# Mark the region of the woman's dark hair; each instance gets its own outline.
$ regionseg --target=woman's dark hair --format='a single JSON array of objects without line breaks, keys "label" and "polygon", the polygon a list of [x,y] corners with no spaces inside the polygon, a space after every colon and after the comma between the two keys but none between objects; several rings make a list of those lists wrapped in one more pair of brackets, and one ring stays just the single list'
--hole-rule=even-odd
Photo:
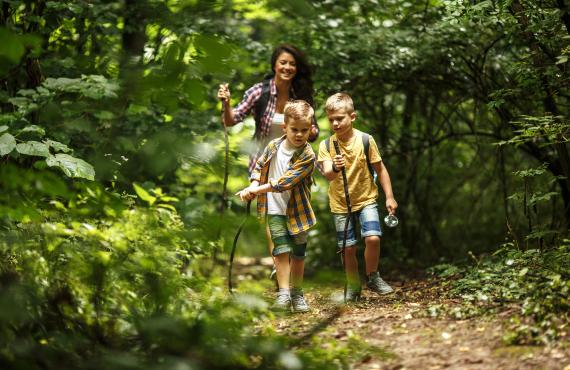
[{"label": "woman's dark hair", "polygon": [[271,67],[274,77],[275,73],[274,66],[279,56],[284,52],[291,54],[295,59],[297,71],[292,83],[293,93],[289,98],[306,100],[311,106],[314,106],[313,96],[314,92],[313,90],[312,69],[304,53],[294,46],[287,44],[283,44],[276,47],[273,52],[271,58]]}]

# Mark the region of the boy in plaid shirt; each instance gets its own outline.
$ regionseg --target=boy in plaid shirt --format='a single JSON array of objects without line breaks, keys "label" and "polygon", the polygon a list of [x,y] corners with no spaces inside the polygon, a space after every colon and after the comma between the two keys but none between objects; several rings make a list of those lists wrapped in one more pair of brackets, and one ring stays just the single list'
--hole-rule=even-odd
[{"label": "boy in plaid shirt", "polygon": [[275,246],[273,252],[276,264],[279,289],[273,309],[285,311],[291,309],[295,312],[307,312],[309,308],[304,298],[302,287],[304,271],[304,260],[307,242],[307,230],[316,224],[316,219],[310,203],[312,176],[314,170],[316,156],[308,142],[314,111],[308,103],[302,100],[295,100],[287,103],[284,109],[285,135],[269,142],[256,164],[250,177],[251,185],[235,194],[245,201],[258,197],[257,205],[258,217],[265,217],[268,224],[272,240]]}]

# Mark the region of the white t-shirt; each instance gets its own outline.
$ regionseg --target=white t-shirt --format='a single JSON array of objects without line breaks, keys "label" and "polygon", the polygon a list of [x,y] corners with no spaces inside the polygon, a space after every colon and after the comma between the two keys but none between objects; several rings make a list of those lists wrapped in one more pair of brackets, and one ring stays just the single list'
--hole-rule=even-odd
[{"label": "white t-shirt", "polygon": [[275,112],[273,117],[271,126],[270,127],[269,138],[267,139],[271,140],[280,137],[284,135],[283,129],[284,125],[284,114]]},{"label": "white t-shirt", "polygon": [[[296,149],[294,147],[290,149],[288,147],[285,139],[280,145],[274,158],[271,159],[268,178],[278,180],[287,170],[291,159]],[[275,192],[267,192],[268,204],[268,215],[286,215],[287,205],[291,195],[291,190],[279,193]]]}]

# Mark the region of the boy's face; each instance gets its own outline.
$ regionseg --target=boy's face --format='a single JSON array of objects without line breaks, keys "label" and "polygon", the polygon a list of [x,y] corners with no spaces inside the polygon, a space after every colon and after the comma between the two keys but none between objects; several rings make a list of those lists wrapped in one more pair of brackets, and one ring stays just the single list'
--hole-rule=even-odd
[{"label": "boy's face", "polygon": [[352,124],[356,117],[356,113],[354,112],[348,113],[344,108],[339,110],[335,110],[327,111],[327,116],[331,127],[337,136],[343,136],[348,133],[352,128]]},{"label": "boy's face", "polygon": [[285,121],[285,125],[284,127],[286,136],[286,140],[293,146],[297,148],[304,146],[308,139],[310,134],[311,128],[311,124],[310,120],[297,120],[289,119]]}]

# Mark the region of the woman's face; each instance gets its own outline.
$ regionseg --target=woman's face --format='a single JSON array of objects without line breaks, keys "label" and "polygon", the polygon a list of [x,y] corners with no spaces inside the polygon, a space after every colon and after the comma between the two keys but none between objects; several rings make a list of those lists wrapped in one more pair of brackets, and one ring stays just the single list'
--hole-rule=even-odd
[{"label": "woman's face", "polygon": [[277,58],[274,67],[275,75],[276,79],[287,81],[292,81],[296,74],[297,70],[296,63],[295,59],[293,55],[287,52],[282,52]]}]

